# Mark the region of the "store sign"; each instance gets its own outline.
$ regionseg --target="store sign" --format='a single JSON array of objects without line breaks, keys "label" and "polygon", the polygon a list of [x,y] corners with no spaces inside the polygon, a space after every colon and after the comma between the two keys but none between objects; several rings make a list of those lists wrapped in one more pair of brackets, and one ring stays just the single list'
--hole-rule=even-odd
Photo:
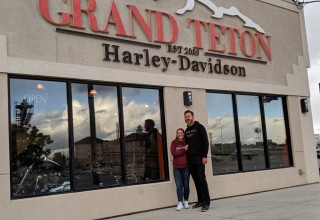
[{"label": "store sign", "polygon": [[[96,14],[97,12],[97,5],[96,0],[86,0],[87,6],[83,8],[81,5],[82,0],[58,0],[72,5],[70,11],[51,11],[49,5],[57,3],[57,0],[38,0],[39,9],[43,18],[52,25],[59,26],[65,26],[83,31],[89,28],[95,33],[130,40],[135,39],[139,41],[166,45],[166,51],[171,54],[177,54],[177,59],[173,59],[169,57],[150,56],[149,50],[145,49],[138,53],[127,51],[122,51],[119,45],[104,44],[105,50],[105,60],[118,62],[131,63],[138,65],[144,60],[144,66],[161,66],[162,71],[166,71],[170,65],[179,63],[179,70],[187,70],[207,72],[214,72],[214,66],[220,63],[221,67],[217,72],[227,74],[232,73],[236,73],[235,69],[240,69],[244,72],[241,67],[232,67],[232,65],[222,65],[220,59],[213,60],[211,57],[203,61],[194,60],[189,56],[199,56],[199,50],[207,50],[206,55],[211,55],[217,54],[232,57],[243,57],[249,60],[264,61],[265,63],[272,60],[271,45],[271,36],[265,35],[264,30],[257,24],[234,7],[228,9],[221,7],[217,7],[211,0],[187,0],[185,7],[177,10],[175,15],[165,12],[153,9],[149,9],[143,10],[134,5],[128,4],[126,8],[127,13],[123,13],[123,9],[119,10],[118,6],[115,0],[110,0],[110,7],[105,9],[99,8],[99,13],[104,12],[104,20],[98,22]],[[210,16],[216,19],[211,19],[206,21],[191,17],[188,17],[185,24],[178,23],[175,16],[187,15],[187,12],[193,10],[197,2],[204,5],[214,13]],[[247,29],[243,29],[215,23],[214,20],[222,18],[225,15],[239,17]],[[194,41],[187,47],[176,45],[177,39],[188,34],[193,35]],[[138,38],[134,29],[136,23],[145,35]],[[129,16],[129,23],[122,22]],[[87,17],[88,25],[84,21],[83,16]],[[169,6],[170,1],[166,0]],[[56,18],[58,13],[59,19]]]}]

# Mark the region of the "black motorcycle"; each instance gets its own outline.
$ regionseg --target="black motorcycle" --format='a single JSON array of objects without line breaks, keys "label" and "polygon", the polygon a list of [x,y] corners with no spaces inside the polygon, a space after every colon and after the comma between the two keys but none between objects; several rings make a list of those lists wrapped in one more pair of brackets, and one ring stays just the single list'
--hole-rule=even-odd
[{"label": "black motorcycle", "polygon": [[62,191],[66,191],[70,190],[70,182],[68,177],[68,173],[62,166],[46,157],[51,153],[48,150],[44,151],[40,146],[36,145],[29,145],[18,157],[20,164],[17,172],[17,176],[19,180],[17,184],[13,187],[13,194],[15,197],[33,195],[45,193],[50,193]]}]

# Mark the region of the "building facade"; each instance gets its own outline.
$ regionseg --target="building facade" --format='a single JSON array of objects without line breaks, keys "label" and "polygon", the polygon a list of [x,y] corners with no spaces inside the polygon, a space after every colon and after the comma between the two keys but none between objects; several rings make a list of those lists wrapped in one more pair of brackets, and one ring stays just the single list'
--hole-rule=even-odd
[{"label": "building facade", "polygon": [[[215,199],[319,182],[319,175],[313,135],[312,116],[309,106],[309,91],[307,71],[309,61],[303,12],[287,1],[275,0],[228,0],[183,1],[139,0],[61,0],[15,1],[3,0],[0,12],[0,88],[1,98],[0,115],[1,119],[0,176],[0,207],[2,219],[98,219],[175,205],[176,201],[170,146],[177,128],[186,128],[183,113],[190,108],[195,114],[195,118],[207,128],[210,145],[206,174],[211,198]],[[195,187],[191,184],[191,203],[196,201]]]}]

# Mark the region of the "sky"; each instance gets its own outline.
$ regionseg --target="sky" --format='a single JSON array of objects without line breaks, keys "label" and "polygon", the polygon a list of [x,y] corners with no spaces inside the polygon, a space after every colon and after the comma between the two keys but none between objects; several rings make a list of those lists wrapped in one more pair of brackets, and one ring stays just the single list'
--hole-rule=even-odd
[{"label": "sky", "polygon": [[313,117],[314,133],[316,134],[320,134],[320,93],[319,89],[320,77],[320,27],[319,23],[320,19],[320,3],[315,3],[307,4],[304,8],[307,35],[309,51],[310,60],[311,66],[308,70],[309,84],[310,88],[311,100],[311,108]]}]

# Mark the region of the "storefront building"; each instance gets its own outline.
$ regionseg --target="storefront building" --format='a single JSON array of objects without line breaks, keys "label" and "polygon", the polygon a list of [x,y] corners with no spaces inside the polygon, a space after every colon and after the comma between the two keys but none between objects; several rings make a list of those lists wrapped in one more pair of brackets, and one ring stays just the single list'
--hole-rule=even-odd
[{"label": "storefront building", "polygon": [[[289,2],[278,0],[201,0],[170,1],[156,0],[59,0],[17,1],[3,0],[0,12],[0,90],[1,96],[0,116],[1,120],[0,175],[0,209],[2,219],[98,219],[176,205],[176,200],[170,146],[178,127],[186,128],[183,115],[184,111],[189,109],[194,111],[196,119],[206,127],[210,144],[206,172],[211,198],[214,199],[320,182],[313,136],[312,115],[309,106],[309,92],[307,72],[309,61],[303,12]],[[191,184],[191,203],[196,201],[195,187]]]}]

